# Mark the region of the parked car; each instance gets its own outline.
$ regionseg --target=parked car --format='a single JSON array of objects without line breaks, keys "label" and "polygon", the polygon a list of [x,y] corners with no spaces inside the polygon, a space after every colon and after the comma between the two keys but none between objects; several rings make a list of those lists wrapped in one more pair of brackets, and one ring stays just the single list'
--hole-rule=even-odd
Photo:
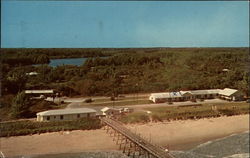
[{"label": "parked car", "polygon": [[84,100],[85,103],[90,103],[94,101],[90,98]]},{"label": "parked car", "polygon": [[134,111],[132,108],[124,108],[123,111],[127,113],[130,113]]}]

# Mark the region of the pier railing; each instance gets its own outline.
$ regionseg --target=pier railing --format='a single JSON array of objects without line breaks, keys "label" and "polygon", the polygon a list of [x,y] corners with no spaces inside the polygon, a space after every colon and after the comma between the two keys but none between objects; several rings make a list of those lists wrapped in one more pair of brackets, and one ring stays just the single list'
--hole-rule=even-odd
[{"label": "pier railing", "polygon": [[114,137],[113,140],[116,140],[116,144],[118,144],[120,150],[123,150],[123,153],[127,154],[128,156],[137,157],[156,158],[174,158],[170,153],[163,148],[148,141],[144,139],[140,136],[134,133],[128,129],[121,123],[120,122],[110,118],[101,118],[103,124],[107,125],[106,126],[107,133]]}]

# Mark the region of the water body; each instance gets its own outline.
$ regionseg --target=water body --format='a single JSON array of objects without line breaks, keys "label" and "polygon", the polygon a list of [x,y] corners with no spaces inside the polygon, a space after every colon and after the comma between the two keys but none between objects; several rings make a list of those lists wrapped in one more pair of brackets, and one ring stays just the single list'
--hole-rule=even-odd
[{"label": "water body", "polygon": [[231,136],[220,139],[218,139],[213,141],[209,141],[194,148],[186,151],[172,151],[171,153],[177,158],[249,158],[249,131],[244,133],[231,135]]},{"label": "water body", "polygon": [[68,58],[66,59],[51,59],[49,65],[50,66],[54,67],[64,65],[73,65],[80,66],[89,58]]}]

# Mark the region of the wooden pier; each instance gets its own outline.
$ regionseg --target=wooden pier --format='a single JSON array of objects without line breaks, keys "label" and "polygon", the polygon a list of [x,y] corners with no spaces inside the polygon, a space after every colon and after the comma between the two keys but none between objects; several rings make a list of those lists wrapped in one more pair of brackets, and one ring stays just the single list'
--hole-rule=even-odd
[{"label": "wooden pier", "polygon": [[138,135],[130,131],[130,130],[123,126],[123,124],[113,119],[109,118],[101,118],[102,123],[106,125],[105,129],[109,135],[113,137],[113,142],[114,140],[118,146],[119,144],[119,149],[123,151],[126,155],[135,158],[174,158],[172,155],[163,148],[159,146],[155,145],[144,139]]}]

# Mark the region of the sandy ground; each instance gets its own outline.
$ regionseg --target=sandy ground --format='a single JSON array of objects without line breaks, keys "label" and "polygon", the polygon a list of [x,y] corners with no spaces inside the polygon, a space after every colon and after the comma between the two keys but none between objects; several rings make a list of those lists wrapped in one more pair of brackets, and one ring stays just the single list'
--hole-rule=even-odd
[{"label": "sandy ground", "polygon": [[239,116],[223,117],[206,119],[192,120],[178,121],[166,122],[150,123],[142,125],[130,125],[128,128],[137,133],[142,134],[140,135],[152,142],[160,145],[171,150],[188,149],[202,143],[219,138],[242,132],[249,131],[249,115],[237,115]]},{"label": "sandy ground", "polygon": [[[126,126],[133,131],[140,134],[140,135],[153,142],[164,147],[168,147],[170,150],[185,149],[189,148],[194,145],[218,138],[221,138],[236,133],[240,133],[249,130],[249,115],[238,115],[240,116],[224,117],[207,119],[193,120],[179,121],[165,122],[142,124],[130,125]],[[13,137],[7,138],[0,138],[0,151],[2,151],[5,156],[28,155],[54,153],[68,153],[88,151],[102,151],[117,150],[118,146],[112,141],[112,138],[107,135],[103,129],[98,130],[80,131],[80,130],[69,132],[61,132],[47,133],[38,135]]]}]

